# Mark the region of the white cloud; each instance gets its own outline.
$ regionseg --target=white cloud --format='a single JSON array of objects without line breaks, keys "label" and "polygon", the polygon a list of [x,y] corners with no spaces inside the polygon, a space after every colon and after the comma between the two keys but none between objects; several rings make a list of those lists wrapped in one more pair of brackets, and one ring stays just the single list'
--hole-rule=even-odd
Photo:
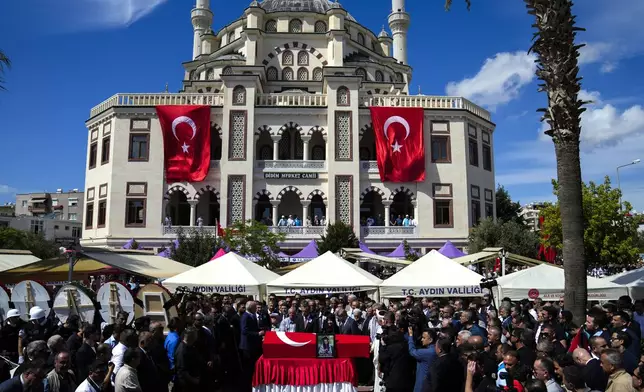
[{"label": "white cloud", "polygon": [[1,184],[0,185],[0,194],[11,194],[16,192],[16,189],[7,185]]},{"label": "white cloud", "polygon": [[582,65],[600,62],[602,61],[612,52],[614,48],[612,44],[604,42],[584,42],[585,46],[580,49],[579,64]]},{"label": "white cloud", "polygon": [[446,88],[447,94],[453,96],[462,96],[472,100],[478,104],[485,106],[493,110],[498,106],[505,104],[518,97],[521,88],[530,83],[535,77],[536,66],[535,62],[536,56],[522,51],[512,53],[508,52],[498,53],[494,57],[486,59],[478,73],[473,77],[464,79],[459,82],[449,82]]},{"label": "white cloud", "polygon": [[617,67],[617,63],[611,62],[606,62],[605,64],[604,62],[600,68],[600,72],[605,73],[612,73]]},{"label": "white cloud", "polygon": [[601,96],[600,92],[594,91],[590,91],[581,89],[578,95],[578,99],[585,101],[590,101],[592,105],[593,104],[597,105],[602,103]]}]

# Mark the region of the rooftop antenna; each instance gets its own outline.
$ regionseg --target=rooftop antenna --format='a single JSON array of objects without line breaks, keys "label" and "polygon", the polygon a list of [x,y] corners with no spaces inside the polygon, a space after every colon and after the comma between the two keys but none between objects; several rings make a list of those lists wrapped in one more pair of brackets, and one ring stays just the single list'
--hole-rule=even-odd
[{"label": "rooftop antenna", "polygon": [[166,81],[165,88],[165,93],[168,93],[169,91],[168,87],[168,83]]},{"label": "rooftop antenna", "polygon": [[421,87],[419,84],[418,89],[418,95],[422,95],[421,91]]}]

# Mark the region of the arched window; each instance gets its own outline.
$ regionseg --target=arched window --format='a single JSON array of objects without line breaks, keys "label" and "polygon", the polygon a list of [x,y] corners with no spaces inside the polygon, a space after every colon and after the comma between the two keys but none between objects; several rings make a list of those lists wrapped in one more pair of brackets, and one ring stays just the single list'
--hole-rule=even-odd
[{"label": "arched window", "polygon": [[301,33],[302,31],[302,24],[301,20],[297,19],[294,19],[289,22],[289,32],[292,33]]},{"label": "arched window", "polygon": [[357,40],[360,45],[365,45],[365,38],[363,34],[362,33],[358,33],[357,38]]},{"label": "arched window", "polygon": [[287,50],[288,51],[284,51],[282,55],[282,65],[294,65],[294,57],[292,52]]},{"label": "arched window", "polygon": [[375,79],[377,82],[381,82],[384,81],[384,76],[382,72],[378,70],[375,73]]},{"label": "arched window", "polygon": [[349,88],[343,86],[337,89],[337,105],[340,106],[347,106],[350,104],[349,99]]},{"label": "arched window", "polygon": [[236,86],[233,90],[233,105],[245,105],[246,101],[246,89],[242,86]]},{"label": "arched window", "polygon": [[197,71],[193,70],[189,72],[188,79],[191,80],[196,80],[196,72]]},{"label": "arched window", "polygon": [[272,81],[274,81],[278,79],[278,72],[276,68],[274,67],[269,67],[267,70],[266,74],[267,80]]},{"label": "arched window", "polygon": [[231,67],[229,65],[222,70],[222,75],[232,75],[233,73],[233,71]]},{"label": "arched window", "polygon": [[228,42],[229,44],[235,40],[235,33],[234,31],[230,33],[229,32],[228,38]]},{"label": "arched window", "polygon": [[307,52],[303,50],[298,53],[298,65],[304,66],[309,65],[309,56]]},{"label": "arched window", "polygon": [[291,68],[287,67],[288,68],[284,68],[282,72],[282,79],[286,81],[290,81],[294,80],[294,76],[293,71]]},{"label": "arched window", "polygon": [[270,33],[277,32],[277,22],[274,20],[268,20],[265,25],[265,31]]},{"label": "arched window", "polygon": [[302,67],[298,69],[298,72],[297,77],[298,75],[298,80],[304,81],[309,79],[309,74],[307,68],[303,67]]},{"label": "arched window", "polygon": [[325,22],[321,21],[316,21],[314,28],[316,33],[326,33],[327,31],[327,26]]},{"label": "arched window", "polygon": [[213,68],[209,68],[208,70],[207,68],[206,79],[209,80],[214,80],[215,78],[215,72]]},{"label": "arched window", "polygon": [[396,74],[396,82],[400,83],[404,82],[403,74],[399,72],[397,73]]},{"label": "arched window", "polygon": [[323,69],[318,67],[313,70],[313,80],[317,81],[321,81],[323,78]]},{"label": "arched window", "polygon": [[367,73],[365,69],[363,68],[358,68],[356,71],[356,75],[361,77],[365,80],[368,80],[367,75]]}]

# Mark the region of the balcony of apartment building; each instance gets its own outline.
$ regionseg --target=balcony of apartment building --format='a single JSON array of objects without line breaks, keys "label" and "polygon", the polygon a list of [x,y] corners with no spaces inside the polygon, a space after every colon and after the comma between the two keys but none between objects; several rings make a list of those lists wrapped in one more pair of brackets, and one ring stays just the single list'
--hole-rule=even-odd
[{"label": "balcony of apartment building", "polygon": [[417,218],[418,212],[418,207],[417,202],[413,194],[400,188],[400,191],[387,197],[386,193],[377,187],[368,187],[361,195],[360,213],[361,237],[365,239],[390,238],[414,238],[418,236]]},{"label": "balcony of apartment building", "polygon": [[277,130],[267,126],[262,126],[256,133],[255,141],[256,145],[255,167],[258,173],[268,179],[275,178],[288,178],[292,179],[317,178],[318,174],[327,172],[326,155],[326,130],[320,126],[316,126],[306,129],[295,123],[289,122]]},{"label": "balcony of apartment building", "polygon": [[50,194],[42,193],[44,194],[32,194],[30,199],[28,202],[28,210],[30,214],[35,216],[48,214],[52,212],[52,203]]}]

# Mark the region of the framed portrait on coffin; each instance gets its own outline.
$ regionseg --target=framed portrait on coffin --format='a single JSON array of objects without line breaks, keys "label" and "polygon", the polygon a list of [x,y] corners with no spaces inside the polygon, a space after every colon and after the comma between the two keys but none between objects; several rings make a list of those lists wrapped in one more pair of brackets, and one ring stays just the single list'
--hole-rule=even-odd
[{"label": "framed portrait on coffin", "polygon": [[317,338],[317,358],[336,358],[336,347],[335,336],[332,334],[319,334],[315,337]]}]

